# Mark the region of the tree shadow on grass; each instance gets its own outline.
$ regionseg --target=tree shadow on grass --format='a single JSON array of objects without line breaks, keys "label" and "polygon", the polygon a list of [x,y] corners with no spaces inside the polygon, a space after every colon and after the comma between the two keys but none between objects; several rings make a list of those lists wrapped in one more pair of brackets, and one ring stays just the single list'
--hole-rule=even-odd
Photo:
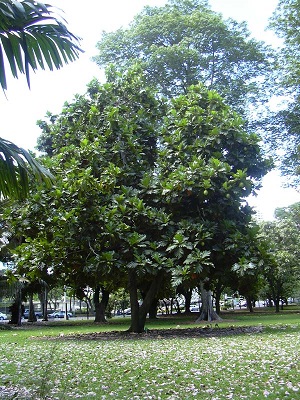
[{"label": "tree shadow on grass", "polygon": [[263,326],[250,326],[238,327],[234,326],[223,328],[218,327],[218,323],[214,325],[206,325],[202,327],[192,328],[182,328],[160,329],[152,329],[138,334],[125,331],[98,332],[79,334],[66,334],[66,335],[43,337],[42,340],[111,340],[145,340],[149,339],[153,340],[158,339],[193,338],[220,337],[236,335],[252,334],[263,333]]}]

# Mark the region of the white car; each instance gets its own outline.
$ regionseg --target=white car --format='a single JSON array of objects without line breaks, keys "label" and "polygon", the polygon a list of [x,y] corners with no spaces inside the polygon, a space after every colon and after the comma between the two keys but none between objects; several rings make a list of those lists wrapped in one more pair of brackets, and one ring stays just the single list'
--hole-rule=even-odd
[{"label": "white car", "polygon": [[[63,311],[56,311],[50,314],[48,314],[48,317],[51,318],[64,318],[65,316],[65,312]],[[74,315],[70,312],[67,312],[67,314],[69,318],[73,316]]]},{"label": "white car", "polygon": [[7,320],[8,319],[6,314],[5,314],[1,312],[0,313],[0,320]]}]

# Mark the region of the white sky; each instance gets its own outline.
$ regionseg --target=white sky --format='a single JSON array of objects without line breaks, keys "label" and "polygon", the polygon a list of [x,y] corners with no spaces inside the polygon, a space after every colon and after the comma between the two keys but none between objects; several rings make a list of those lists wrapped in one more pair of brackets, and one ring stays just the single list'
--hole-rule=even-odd
[{"label": "white sky", "polygon": [[[131,22],[133,18],[145,5],[156,6],[165,4],[166,0],[99,0],[87,0],[83,3],[77,0],[49,0],[47,2],[64,10],[70,31],[83,39],[81,45],[85,52],[77,61],[55,72],[39,71],[31,76],[31,90],[27,89],[26,79],[22,75],[18,80],[8,77],[8,84],[7,99],[0,91],[0,108],[1,112],[0,137],[11,140],[16,144],[27,149],[34,149],[37,138],[41,132],[36,125],[37,119],[43,119],[47,111],[59,114],[65,101],[71,101],[76,93],[84,94],[87,84],[94,76],[102,80],[103,74],[90,58],[97,53],[95,46],[100,37],[103,30],[112,31]],[[269,19],[276,6],[278,0],[210,0],[212,9],[222,13],[225,18],[231,17],[239,21],[247,21],[249,29],[255,38],[271,43],[278,43],[273,33],[264,31]],[[274,171],[264,178],[264,185],[258,196],[250,201],[250,205],[257,206],[265,219],[271,219],[275,208],[286,206],[300,200],[300,194],[291,189],[282,189],[279,174]]]}]

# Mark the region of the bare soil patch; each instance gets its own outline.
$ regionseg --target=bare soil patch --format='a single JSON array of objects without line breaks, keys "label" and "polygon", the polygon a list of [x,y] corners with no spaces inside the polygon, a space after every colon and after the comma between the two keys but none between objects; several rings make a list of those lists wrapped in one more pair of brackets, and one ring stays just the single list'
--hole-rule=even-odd
[{"label": "bare soil patch", "polygon": [[217,337],[236,335],[253,334],[261,333],[263,330],[262,326],[240,327],[231,326],[233,327],[220,328],[217,326],[203,326],[205,327],[189,328],[155,329],[147,330],[144,332],[139,334],[126,331],[96,332],[93,333],[62,335],[56,337],[50,336],[42,339],[57,340],[134,340],[161,339],[184,338],[194,338]]}]

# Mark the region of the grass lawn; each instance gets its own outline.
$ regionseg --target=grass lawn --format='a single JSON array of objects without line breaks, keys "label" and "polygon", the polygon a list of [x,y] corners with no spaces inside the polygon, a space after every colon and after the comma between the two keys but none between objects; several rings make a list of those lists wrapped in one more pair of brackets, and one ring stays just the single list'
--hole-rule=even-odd
[{"label": "grass lawn", "polygon": [[[244,312],[226,313],[220,327],[235,326],[263,325],[263,333],[236,335],[228,335],[220,337],[155,339],[107,340],[61,340],[68,334],[88,333],[96,331],[125,330],[129,325],[129,318],[114,319],[106,326],[95,325],[91,321],[57,321],[38,326],[25,326],[8,330],[0,330],[0,399],[97,399],[181,399],[201,399],[205,400],[232,399],[267,399],[271,400],[291,399],[300,400],[300,313],[286,311],[277,315],[272,312],[256,312],[252,315]],[[147,329],[195,327],[193,317],[162,318],[154,322],[147,323]],[[57,340],[47,340],[47,336],[55,336]],[[204,327],[199,323],[199,330]]]}]

